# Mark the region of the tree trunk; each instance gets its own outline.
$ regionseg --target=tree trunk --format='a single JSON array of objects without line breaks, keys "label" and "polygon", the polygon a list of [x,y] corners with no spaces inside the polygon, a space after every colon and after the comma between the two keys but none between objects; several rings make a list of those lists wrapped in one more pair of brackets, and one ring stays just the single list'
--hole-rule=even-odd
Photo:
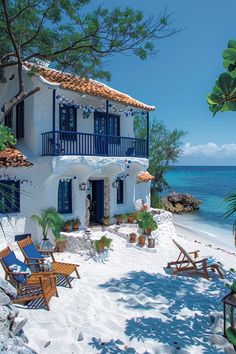
[{"label": "tree trunk", "polygon": [[31,96],[40,90],[40,87],[36,87],[30,90],[25,92],[25,91],[20,92],[11,99],[6,103],[3,105],[2,110],[4,113],[4,117],[18,104],[23,101],[27,98]]}]

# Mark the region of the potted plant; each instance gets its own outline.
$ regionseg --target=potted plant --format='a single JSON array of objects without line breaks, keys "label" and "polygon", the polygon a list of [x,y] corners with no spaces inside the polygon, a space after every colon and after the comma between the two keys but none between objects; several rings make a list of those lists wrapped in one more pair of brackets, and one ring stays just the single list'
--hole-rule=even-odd
[{"label": "potted plant", "polygon": [[41,228],[42,230],[42,237],[43,235],[42,241],[39,247],[43,250],[50,250],[52,249],[52,245],[48,237],[49,230],[51,230],[52,231],[54,235],[60,232],[62,224],[63,224],[63,220],[61,216],[57,211],[55,208],[49,207],[51,208],[43,209],[42,208],[41,215],[32,215],[31,218],[34,222],[35,220]]},{"label": "potted plant", "polygon": [[110,225],[110,220],[109,216],[104,216],[102,220],[103,225],[106,226]]},{"label": "potted plant", "polygon": [[147,244],[148,248],[155,248],[155,238],[151,237],[148,237],[148,246]]},{"label": "potted plant", "polygon": [[137,239],[137,234],[135,233],[130,233],[129,236],[129,242],[131,243],[135,243]]},{"label": "potted plant", "polygon": [[127,217],[123,214],[117,214],[113,216],[116,218],[117,224],[118,225],[122,224],[126,218]]},{"label": "potted plant", "polygon": [[55,237],[56,246],[55,248],[56,252],[64,252],[66,250],[66,246],[67,240],[64,238],[59,236],[58,238]]},{"label": "potted plant", "polygon": [[71,220],[66,220],[63,225],[63,231],[65,232],[69,232],[71,228],[71,224],[72,224]]},{"label": "potted plant", "polygon": [[95,261],[98,262],[105,260],[108,258],[108,253],[111,247],[112,239],[109,238],[105,235],[100,238],[100,239],[93,241],[93,246],[96,252],[95,257]]},{"label": "potted plant", "polygon": [[74,231],[77,231],[79,229],[80,223],[80,219],[77,217],[76,217],[72,219],[72,227]]},{"label": "potted plant", "polygon": [[146,235],[143,234],[139,236],[138,239],[139,242],[138,243],[139,246],[144,247],[144,246],[146,242]]},{"label": "potted plant", "polygon": [[157,229],[158,226],[157,225],[156,221],[155,221],[152,213],[147,211],[148,210],[141,210],[138,216],[138,223],[141,230],[142,228],[143,233],[146,235],[151,235],[151,232]]},{"label": "potted plant", "polygon": [[135,217],[134,218],[134,213],[131,213],[127,215],[127,222],[130,223],[134,223]]}]

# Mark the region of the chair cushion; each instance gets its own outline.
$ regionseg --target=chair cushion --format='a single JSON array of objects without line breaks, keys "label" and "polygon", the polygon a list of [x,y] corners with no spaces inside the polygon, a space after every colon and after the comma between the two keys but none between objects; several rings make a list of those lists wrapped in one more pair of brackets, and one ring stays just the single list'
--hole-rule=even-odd
[{"label": "chair cushion", "polygon": [[35,258],[42,259],[46,258],[42,256],[42,255],[38,250],[34,244],[35,243],[31,243],[29,244],[23,248],[25,253],[30,260],[31,263],[37,263],[37,260],[30,259],[32,258],[30,257]]},{"label": "chair cushion", "polygon": [[[29,277],[31,273],[27,265],[25,264],[21,261],[17,259],[14,253],[14,252],[11,251],[8,255],[2,258],[2,261],[9,271],[14,273],[14,271],[17,272],[27,272]],[[13,278],[18,282],[23,284],[26,282],[27,276],[28,275],[13,275]]]}]

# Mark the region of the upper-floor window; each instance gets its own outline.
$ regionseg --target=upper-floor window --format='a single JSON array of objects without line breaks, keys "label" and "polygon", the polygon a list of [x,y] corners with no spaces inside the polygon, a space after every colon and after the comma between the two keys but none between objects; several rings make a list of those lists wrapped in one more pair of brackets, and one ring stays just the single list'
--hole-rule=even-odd
[{"label": "upper-floor window", "polygon": [[16,138],[19,139],[24,138],[24,101],[23,101],[17,105],[16,108]]},{"label": "upper-floor window", "polygon": [[2,213],[7,214],[20,212],[20,183],[19,181],[9,180],[1,180],[0,183],[0,213]]},{"label": "upper-floor window", "polygon": [[13,127],[13,110],[10,110],[5,116],[5,126],[6,126],[12,129]]},{"label": "upper-floor window", "polygon": [[123,180],[118,180],[117,183],[118,183],[117,190],[117,204],[123,204],[124,198],[124,184]]},{"label": "upper-floor window", "polygon": [[[76,109],[73,107],[67,106],[63,105],[65,106],[60,106],[59,115],[59,128],[61,131],[76,132],[77,128],[76,125]],[[63,133],[65,134],[61,134],[61,139],[71,140],[76,139],[76,134],[69,134]]]},{"label": "upper-floor window", "polygon": [[108,120],[107,121],[107,116],[105,112],[95,112],[94,115],[94,130],[95,134],[104,135],[116,136],[120,136],[120,116],[112,114],[109,114]]},{"label": "upper-floor window", "polygon": [[72,213],[72,184],[71,180],[67,181],[65,180],[61,180],[59,181],[58,192],[58,212],[62,214],[65,214]]}]

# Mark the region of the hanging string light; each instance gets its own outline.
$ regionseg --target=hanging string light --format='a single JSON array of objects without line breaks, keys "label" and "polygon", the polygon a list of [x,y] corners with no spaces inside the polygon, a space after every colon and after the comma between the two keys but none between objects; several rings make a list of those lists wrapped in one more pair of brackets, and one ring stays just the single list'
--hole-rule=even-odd
[{"label": "hanging string light", "polygon": [[[76,109],[81,109],[83,112],[83,117],[84,119],[88,119],[91,114],[95,112],[104,112],[105,110],[105,104],[100,105],[96,107],[95,107],[91,105],[87,105],[79,103],[75,103],[74,100],[70,100],[64,96],[60,95],[60,93],[58,89],[56,91],[56,98],[58,101],[61,107],[63,106],[72,107]],[[119,113],[126,116],[126,117],[131,116],[140,115],[146,115],[146,112],[138,110],[135,110],[134,108],[127,106],[124,108],[120,108],[119,105],[109,102],[108,106],[111,111],[115,113]],[[105,102],[105,100],[102,101]]]}]

